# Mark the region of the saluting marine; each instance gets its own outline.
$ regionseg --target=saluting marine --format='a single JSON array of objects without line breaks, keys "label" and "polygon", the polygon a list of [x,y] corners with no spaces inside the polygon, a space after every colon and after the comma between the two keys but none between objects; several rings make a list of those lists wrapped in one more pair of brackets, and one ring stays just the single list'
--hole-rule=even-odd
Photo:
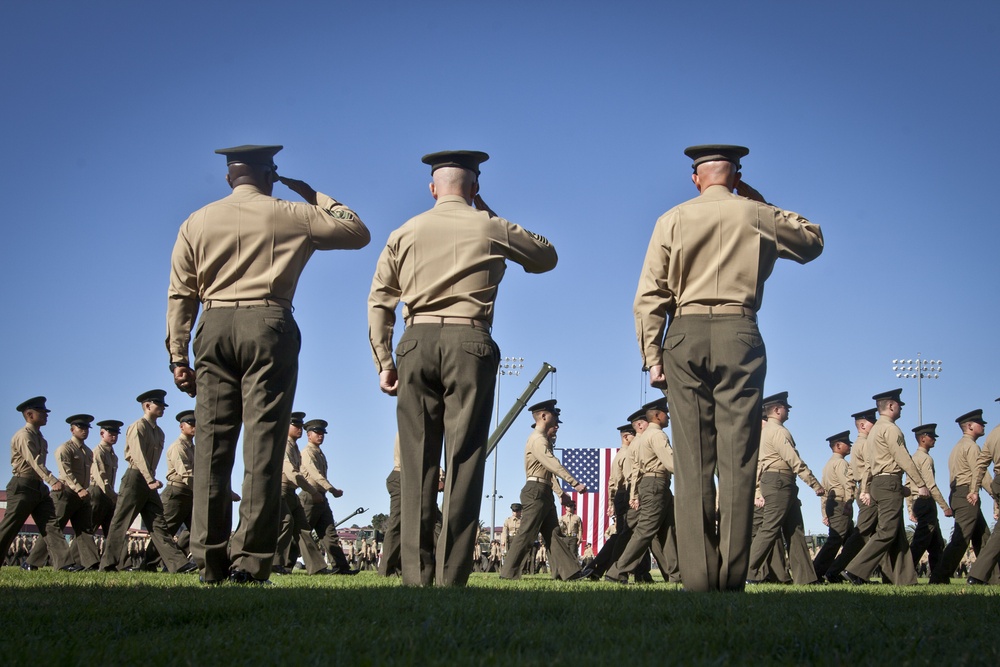
[{"label": "saluting marine", "polygon": [[[354,211],[304,182],[278,175],[273,157],[283,146],[246,145],[216,150],[226,157],[231,194],[194,212],[181,226],[172,253],[167,308],[167,347],[175,385],[197,399],[195,411],[200,433],[195,458],[192,552],[208,585],[226,581],[256,585],[269,579],[278,540],[281,505],[281,475],[285,441],[296,388],[301,335],[291,308],[300,275],[315,250],[362,249],[370,240],[370,233]],[[232,468],[243,426],[244,475],[238,527],[232,537]],[[273,186],[279,181],[306,201],[290,202],[272,197]],[[203,308],[193,346],[195,368],[191,368],[189,345],[199,307]]]},{"label": "saluting marine", "polygon": [[[680,569],[686,591],[744,590],[747,573],[757,456],[760,437],[760,401],[766,373],[766,352],[755,317],[762,301],[764,283],[779,257],[807,263],[821,254],[824,242],[820,228],[799,215],[767,204],[758,192],[741,181],[740,160],[750,152],[746,147],[725,145],[692,146],[684,151],[694,161],[692,180],[700,195],[671,209],[657,220],[645,257],[634,303],[636,330],[644,367],[649,369],[651,386],[670,389],[675,453],[677,535]],[[714,480],[718,470],[718,496]]]}]

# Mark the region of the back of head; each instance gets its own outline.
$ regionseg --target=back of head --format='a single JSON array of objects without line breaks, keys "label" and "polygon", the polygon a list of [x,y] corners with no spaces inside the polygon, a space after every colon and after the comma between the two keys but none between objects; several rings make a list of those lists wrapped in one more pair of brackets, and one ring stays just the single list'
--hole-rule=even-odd
[{"label": "back of head", "polygon": [[473,195],[473,187],[478,179],[477,174],[461,167],[438,167],[432,175],[434,185],[438,196],[451,195],[461,196],[467,199],[471,199]]}]

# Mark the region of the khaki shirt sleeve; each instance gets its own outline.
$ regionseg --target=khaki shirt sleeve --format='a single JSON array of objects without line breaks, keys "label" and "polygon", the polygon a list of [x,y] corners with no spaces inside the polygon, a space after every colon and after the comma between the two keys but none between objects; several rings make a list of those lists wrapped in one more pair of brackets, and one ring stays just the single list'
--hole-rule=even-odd
[{"label": "khaki shirt sleeve", "polygon": [[813,223],[797,213],[770,206],[775,215],[775,224],[777,247],[780,258],[792,260],[804,264],[818,257],[822,252],[824,245],[824,240],[820,226]]},{"label": "khaki shirt sleeve", "polygon": [[73,491],[78,493],[84,488],[77,479],[73,471],[73,458],[71,448],[67,446],[60,446],[56,451],[56,458],[61,480]]},{"label": "khaki shirt sleeve", "polygon": [[187,235],[187,226],[185,222],[180,229],[171,256],[170,288],[168,293],[166,346],[172,363],[190,364],[189,349],[191,335],[200,305],[194,252]]},{"label": "khaki shirt sleeve", "polygon": [[653,453],[670,474],[674,473],[673,451],[666,433],[662,431],[650,437],[649,444]]},{"label": "khaki shirt sleeve", "polygon": [[25,430],[21,430],[16,434],[12,440],[12,449],[16,448],[19,452],[21,457],[36,474],[50,486],[59,481],[47,468],[44,461],[44,455],[41,451],[35,452],[31,445],[31,438]]},{"label": "khaki shirt sleeve", "polygon": [[822,488],[811,471],[801,458],[794,446],[794,443],[785,437],[778,437],[773,443],[779,455],[805,483],[815,490]]},{"label": "khaki shirt sleeve", "polygon": [[[949,506],[936,483],[936,477],[931,456],[925,456],[918,464],[915,459],[914,462],[918,468],[921,478],[927,486],[934,501],[944,510],[948,510]],[[907,498],[911,505],[914,498],[913,494]]]},{"label": "khaki shirt sleeve", "polygon": [[[573,475],[567,470],[562,465],[554,456],[550,448],[546,446],[546,442],[544,438],[540,437],[530,439],[529,444],[532,454],[539,464],[543,466],[547,471],[564,480],[571,486],[577,486],[579,483]],[[563,493],[556,482],[554,488],[559,489],[556,493]]]},{"label": "khaki shirt sleeve", "polygon": [[668,315],[672,314],[676,306],[676,296],[668,286],[668,269],[670,258],[670,250],[666,236],[666,217],[675,214],[671,210],[657,221],[649,243],[641,271],[633,308],[635,321],[636,333],[645,369],[662,364],[662,343]]},{"label": "khaki shirt sleeve", "polygon": [[907,474],[911,476],[918,487],[926,486],[927,484],[918,470],[906,448],[905,443],[901,432],[896,428],[896,438],[892,441],[892,433],[887,434],[890,439],[889,446],[891,454],[896,462]]},{"label": "khaki shirt sleeve", "polygon": [[557,497],[562,498],[563,490],[559,480],[554,474],[551,479],[551,485],[553,492]]},{"label": "khaki shirt sleeve", "polygon": [[106,494],[114,494],[114,481],[107,466],[107,462],[103,453],[100,447],[95,450],[94,459],[92,466],[92,477],[95,484]]},{"label": "khaki shirt sleeve", "polygon": [[401,293],[394,248],[391,237],[390,242],[382,251],[377,263],[371,286],[368,303],[368,332],[371,349],[377,372],[396,369],[392,354],[392,343],[397,309]]},{"label": "khaki shirt sleeve", "polygon": [[137,469],[143,476],[148,484],[152,484],[156,482],[155,471],[150,470],[144,454],[143,441],[151,435],[147,431],[146,423],[144,418],[129,426],[126,432],[126,457],[131,465]]},{"label": "khaki shirt sleeve", "polygon": [[542,273],[554,269],[558,261],[558,257],[555,249],[545,237],[531,232],[516,224],[500,218],[499,221],[506,227],[508,252],[507,257],[522,266],[527,273]]},{"label": "khaki shirt sleeve", "polygon": [[316,192],[317,204],[295,203],[296,209],[303,212],[307,217],[310,236],[317,249],[321,250],[344,249],[362,249],[371,241],[370,232],[355,212],[331,197],[320,192]]},{"label": "khaki shirt sleeve", "polygon": [[314,485],[319,488],[328,492],[332,492],[335,488],[319,470],[317,463],[310,447],[306,447],[302,452],[301,472],[308,478],[309,483]]}]

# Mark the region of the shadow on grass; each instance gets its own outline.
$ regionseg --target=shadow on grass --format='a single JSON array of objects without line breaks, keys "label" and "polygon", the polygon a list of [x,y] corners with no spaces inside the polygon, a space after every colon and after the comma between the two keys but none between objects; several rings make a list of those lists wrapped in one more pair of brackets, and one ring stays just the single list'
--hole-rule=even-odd
[{"label": "shadow on grass", "polygon": [[493,575],[475,575],[466,589],[408,588],[366,572],[356,577],[280,577],[272,588],[204,587],[188,575],[114,574],[9,573],[0,571],[2,653],[16,663],[57,650],[71,664],[95,663],[210,664],[324,664],[349,658],[352,664],[623,664],[748,664],[871,664],[888,660],[901,664],[987,664],[1000,657],[993,641],[1000,590],[942,586],[899,589],[887,586],[802,588],[761,586],[742,594],[694,594],[663,584],[625,588],[611,583],[563,583],[540,578],[505,583]]}]

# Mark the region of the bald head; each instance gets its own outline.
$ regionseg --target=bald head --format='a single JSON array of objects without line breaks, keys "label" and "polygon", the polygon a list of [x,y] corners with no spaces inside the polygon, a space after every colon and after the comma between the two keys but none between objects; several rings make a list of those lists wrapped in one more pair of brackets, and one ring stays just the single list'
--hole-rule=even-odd
[{"label": "bald head", "polygon": [[722,185],[732,192],[740,178],[739,167],[731,162],[722,159],[703,163],[698,166],[696,171],[692,176],[692,180],[700,192],[713,185]]},{"label": "bald head", "polygon": [[478,177],[474,172],[458,167],[441,167],[433,171],[432,177],[433,181],[430,186],[432,196],[436,199],[441,196],[452,195],[462,196],[470,204],[478,189]]},{"label": "bald head", "polygon": [[276,178],[276,174],[272,165],[257,165],[235,162],[228,165],[227,181],[232,188],[242,185],[253,185],[263,193],[267,195],[271,194]]}]

